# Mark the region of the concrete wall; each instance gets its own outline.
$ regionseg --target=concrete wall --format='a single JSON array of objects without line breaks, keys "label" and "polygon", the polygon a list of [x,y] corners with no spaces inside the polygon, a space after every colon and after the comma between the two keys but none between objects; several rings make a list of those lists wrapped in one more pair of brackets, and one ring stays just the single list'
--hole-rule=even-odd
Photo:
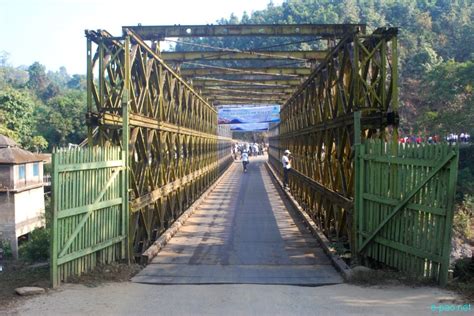
[{"label": "concrete wall", "polygon": [[17,239],[18,237],[29,233],[36,228],[44,226],[44,217],[45,211],[44,192],[42,185],[41,187],[17,193],[9,192],[0,192],[0,240],[9,241],[15,258],[18,256],[18,244]]},{"label": "concrete wall", "polygon": [[39,187],[39,188],[28,190],[15,194],[15,216],[16,236],[18,237],[26,234],[30,232],[35,228],[44,226],[44,215],[45,211],[44,196],[44,192],[43,187]]},{"label": "concrete wall", "polygon": [[[41,162],[37,162],[35,163],[31,163],[25,164],[26,178],[22,179],[19,179],[19,170],[21,165],[14,165],[13,167],[14,185],[14,189],[19,189],[30,186],[34,185],[41,184],[43,180],[43,163]],[[39,171],[38,176],[34,176],[33,173],[34,164],[38,164]]]},{"label": "concrete wall", "polygon": [[9,189],[13,188],[13,166],[11,165],[5,165],[1,164],[0,167],[0,190],[3,189]]},{"label": "concrete wall", "polygon": [[15,198],[13,193],[0,192],[0,240],[9,241],[12,248],[13,253],[16,258],[17,256],[17,237],[15,231],[15,209],[14,202]]}]

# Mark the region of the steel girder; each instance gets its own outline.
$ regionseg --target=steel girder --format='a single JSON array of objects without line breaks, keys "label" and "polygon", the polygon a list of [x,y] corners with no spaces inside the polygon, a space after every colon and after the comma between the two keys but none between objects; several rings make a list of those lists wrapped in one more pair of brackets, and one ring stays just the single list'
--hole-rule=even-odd
[{"label": "steel girder", "polygon": [[281,68],[248,68],[250,67],[242,68],[216,67],[211,67],[203,64],[200,68],[185,68],[180,70],[180,74],[184,76],[193,76],[216,75],[227,75],[237,73],[255,75],[287,76],[293,76],[298,77],[305,76],[309,76],[312,72],[310,68],[287,68],[289,67]]},{"label": "steel girder", "polygon": [[285,149],[289,149],[294,157],[290,185],[297,199],[328,237],[353,242],[352,219],[354,188],[354,112],[360,111],[362,115],[361,126],[362,138],[384,137],[385,126],[396,123],[396,116],[388,113],[397,111],[398,104],[397,35],[396,28],[378,30],[368,37],[354,32],[347,35],[331,52],[323,63],[319,65],[304,84],[303,83],[282,108],[279,135],[271,138],[270,160],[274,167],[280,169],[280,158]]},{"label": "steel girder", "polygon": [[[178,75],[149,47],[140,38],[130,31],[123,37],[115,38],[105,31],[86,31],[88,42],[87,54],[88,58],[88,107],[89,145],[98,145],[119,144],[128,149],[128,163],[130,175],[129,197],[130,201],[130,253],[136,258],[140,257],[142,252],[211,184],[231,160],[230,153],[231,139],[217,136],[217,114],[215,109],[209,104]],[[122,142],[122,131],[129,131],[128,145]],[[122,116],[122,109],[129,109],[129,120],[124,122]]]},{"label": "steel girder", "polygon": [[124,30],[128,29],[133,31],[142,38],[146,40],[162,40],[168,37],[182,38],[187,37],[211,37],[215,36],[219,37],[240,36],[261,36],[266,37],[271,36],[286,37],[303,36],[317,36],[331,38],[341,38],[348,32],[352,32],[358,30],[364,34],[366,28],[365,24],[295,24],[289,25],[241,24],[239,25],[192,25],[146,26],[123,26]]},{"label": "steel girder", "polygon": [[206,60],[277,60],[281,59],[286,60],[311,61],[311,60],[318,61],[324,60],[328,52],[326,51],[189,51],[185,52],[162,52],[161,55],[167,63],[182,63],[187,61]]}]

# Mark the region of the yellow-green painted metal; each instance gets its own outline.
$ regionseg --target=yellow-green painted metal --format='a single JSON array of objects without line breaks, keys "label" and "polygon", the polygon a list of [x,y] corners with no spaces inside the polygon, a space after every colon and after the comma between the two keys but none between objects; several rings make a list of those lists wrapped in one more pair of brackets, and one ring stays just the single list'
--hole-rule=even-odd
[{"label": "yellow-green painted metal", "polygon": [[261,75],[284,76],[308,76],[311,72],[311,68],[287,68],[289,67],[281,68],[274,67],[272,68],[251,68],[247,67],[243,68],[238,68],[220,67],[204,65],[198,68],[182,68],[179,73],[183,76],[194,76],[217,75],[222,75],[239,73],[242,74]]},{"label": "yellow-green painted metal", "polygon": [[353,222],[355,170],[354,165],[355,140],[354,123],[354,113],[360,111],[360,139],[389,137],[384,128],[391,124],[396,125],[396,114],[388,114],[397,110],[392,105],[398,97],[394,88],[398,79],[394,70],[397,62],[395,45],[388,45],[397,35],[397,29],[378,29],[372,35],[364,35],[356,32],[348,34],[337,44],[323,62],[316,67],[314,71],[304,83],[298,87],[282,108],[278,136],[270,137],[270,161],[276,169],[281,169],[280,160],[284,150],[289,149],[293,154],[294,158],[290,175],[290,186],[291,190],[300,203],[328,237],[349,247],[355,257],[355,235]]},{"label": "yellow-green painted metal", "polygon": [[137,35],[146,40],[162,40],[167,37],[175,38],[192,37],[207,37],[218,36],[222,37],[237,36],[264,36],[262,37],[276,36],[280,37],[285,36],[295,37],[296,36],[306,36],[328,38],[342,38],[346,33],[357,31],[365,33],[366,28],[365,24],[293,24],[289,25],[249,24],[240,24],[236,25],[172,25],[150,26],[123,26],[124,30],[133,30]]},{"label": "yellow-green painted metal", "polygon": [[275,59],[280,60],[299,60],[303,61],[310,60],[324,60],[328,52],[326,51],[234,51],[189,51],[185,52],[162,52],[161,55],[166,62],[173,63],[180,63],[188,61],[203,60],[271,60]]},{"label": "yellow-green painted metal", "polygon": [[88,122],[89,129],[94,132],[92,143],[103,147],[121,145],[127,155],[129,175],[128,195],[129,199],[129,251],[131,260],[139,260],[143,251],[184,212],[187,207],[206,189],[231,162],[230,149],[233,140],[217,136],[217,111],[170,67],[163,60],[154,49],[150,48],[133,31],[127,31],[123,38],[115,38],[104,31],[88,31],[86,35],[92,49],[88,82],[92,97],[89,105]]}]

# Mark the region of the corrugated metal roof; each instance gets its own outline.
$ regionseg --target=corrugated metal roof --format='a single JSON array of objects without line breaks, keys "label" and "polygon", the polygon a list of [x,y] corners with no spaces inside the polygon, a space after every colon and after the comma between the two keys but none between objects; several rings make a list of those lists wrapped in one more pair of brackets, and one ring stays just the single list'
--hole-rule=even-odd
[{"label": "corrugated metal roof", "polygon": [[9,147],[18,147],[18,144],[10,138],[6,136],[0,134],[0,148]]},{"label": "corrugated metal roof", "polygon": [[28,151],[18,147],[18,144],[11,139],[3,135],[0,135],[0,164],[20,164],[25,163],[42,161],[42,158]]},{"label": "corrugated metal roof", "polygon": [[16,147],[7,147],[5,148],[0,148],[0,164],[18,164],[25,163],[42,161],[42,159],[36,155],[30,152],[20,148]]}]

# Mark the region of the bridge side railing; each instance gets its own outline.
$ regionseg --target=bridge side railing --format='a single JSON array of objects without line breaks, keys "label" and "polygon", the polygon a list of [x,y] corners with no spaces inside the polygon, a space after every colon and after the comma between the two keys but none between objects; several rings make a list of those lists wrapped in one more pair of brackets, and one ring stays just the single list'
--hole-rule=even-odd
[{"label": "bridge side railing", "polygon": [[[117,38],[104,31],[87,31],[88,45],[88,106],[89,144],[107,146],[111,144],[125,146],[128,152],[130,215],[130,250],[132,258],[139,258],[149,245],[207,188],[230,163],[230,152],[231,140],[224,138],[219,139],[217,133],[217,111],[205,100],[161,59],[158,51],[149,46],[133,32],[126,30],[124,36]],[[122,120],[123,109],[128,109],[128,123]],[[123,143],[122,131],[129,133],[128,144]]]},{"label": "bridge side railing", "polygon": [[389,124],[396,124],[398,101],[397,81],[398,77],[397,64],[397,28],[378,29],[372,35],[363,35],[356,32],[348,34],[333,48],[324,61],[313,72],[307,80],[282,108],[278,136],[270,137],[270,162],[276,170],[281,170],[281,158],[284,150],[289,149],[293,156],[290,184],[291,192],[330,240],[342,243],[354,250],[353,208],[354,203],[354,113],[358,111],[362,112],[361,125],[361,138],[386,138],[385,129]]}]

